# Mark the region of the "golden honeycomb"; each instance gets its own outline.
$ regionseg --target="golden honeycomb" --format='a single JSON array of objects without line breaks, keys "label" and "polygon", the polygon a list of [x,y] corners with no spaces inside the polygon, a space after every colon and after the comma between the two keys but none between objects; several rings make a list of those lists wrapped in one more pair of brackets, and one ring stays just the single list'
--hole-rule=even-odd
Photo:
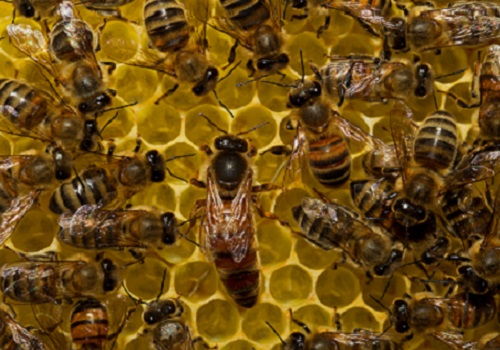
[{"label": "golden honeycomb", "polygon": [[[383,301],[386,306],[405,293],[422,291],[424,287],[406,277],[422,273],[411,269],[395,273],[389,284],[388,278],[368,279],[359,267],[342,262],[342,254],[336,251],[323,251],[274,221],[256,216],[258,252],[261,265],[261,292],[258,304],[249,310],[238,307],[227,294],[218,277],[215,268],[192,242],[182,239],[158,252],[165,262],[152,256],[121,271],[123,282],[132,295],[145,301],[155,299],[160,289],[162,273],[166,269],[164,297],[180,297],[185,309],[183,317],[188,323],[193,337],[201,336],[209,344],[223,350],[280,349],[281,341],[264,322],[269,322],[283,338],[299,327],[290,320],[289,311],[313,330],[335,329],[335,313],[339,314],[343,332],[352,332],[356,327],[381,332],[387,324],[388,313],[369,296],[379,296],[388,285]],[[236,84],[250,79],[243,64],[217,87],[218,95],[234,114],[234,120],[219,105],[212,94],[199,98],[191,93],[189,86],[183,85],[173,94],[155,106],[154,101],[176,83],[170,77],[148,69],[118,63],[117,69],[108,77],[109,87],[118,90],[113,107],[136,102],[135,106],[119,110],[117,118],[103,131],[103,139],[114,139],[120,153],[133,150],[138,136],[143,140],[143,150],[157,149],[167,157],[195,153],[194,157],[178,159],[168,164],[170,170],[186,179],[202,177],[208,158],[198,150],[200,145],[209,144],[221,133],[197,115],[203,113],[219,126],[235,134],[264,122],[269,123],[248,135],[260,151],[274,145],[291,143],[295,133],[285,128],[290,110],[286,108],[288,90],[272,84],[252,83],[236,88]],[[307,20],[285,21],[286,49],[291,62],[282,83],[286,84],[300,77],[301,71],[299,51],[303,51],[305,63],[312,59],[319,67],[327,62],[326,54],[347,55],[355,53],[378,56],[382,41],[371,36],[351,17],[332,11],[331,27],[318,39],[315,32],[323,22],[323,16],[312,13]],[[58,217],[47,209],[48,196],[47,192],[20,223],[8,243],[11,248],[27,253],[58,251],[60,261],[81,258],[93,259],[96,252],[79,250],[63,244],[56,239]],[[141,24],[144,1],[136,0],[120,9],[125,21],[110,19],[99,37],[101,49],[97,54],[98,61],[123,61],[133,58],[139,48],[147,48],[148,38]],[[154,206],[163,211],[175,211],[180,220],[188,219],[194,203],[205,196],[205,191],[168,176],[165,182],[152,185],[129,200],[129,204]],[[274,191],[260,195],[264,208],[275,213],[283,220],[293,221],[290,209],[317,187],[329,198],[352,207],[348,185],[336,190],[322,188],[307,171],[302,171],[303,178],[285,191]],[[5,1],[0,3],[0,71],[1,77],[21,79],[43,85],[45,80],[34,64],[11,45],[5,27],[12,22],[13,6]],[[388,116],[393,104],[346,101],[341,110],[344,117],[385,141],[391,141]],[[436,74],[444,74],[472,66],[477,56],[475,50],[447,49],[438,56],[431,52],[422,53],[422,60],[431,63]],[[143,306],[139,305],[118,337],[116,348],[130,350],[151,348],[151,339],[145,333],[142,318]],[[267,154],[255,158],[256,179],[258,183],[281,182],[285,158]],[[208,27],[207,37],[211,61],[219,67],[225,64],[233,39]],[[437,93],[438,105],[456,115],[463,138],[467,138],[471,124],[477,120],[477,110],[460,109],[453,100]],[[18,154],[31,149],[44,150],[44,144],[28,138],[0,135],[0,150],[3,155]],[[128,306],[134,305],[122,288],[118,294],[105,297],[110,308],[111,330],[116,329]],[[469,70],[436,83],[438,89],[449,89],[460,96],[468,96],[473,71]],[[434,109],[433,96],[424,100],[408,99],[418,122]],[[405,343],[407,349],[446,349],[431,337],[419,336]],[[31,305],[14,305],[18,323],[38,327]],[[83,19],[96,28],[104,22],[102,17],[80,5],[78,9]],[[358,156],[353,161],[352,179],[365,179],[359,155],[364,150],[353,147]],[[499,327],[496,323],[464,334],[467,340],[475,340]],[[60,317],[64,321],[55,333],[68,333],[71,305],[63,305]],[[110,251],[104,254],[123,265],[134,260],[127,252]],[[21,259],[10,250],[1,249],[0,264]],[[14,21],[41,28],[44,23],[18,17]],[[98,119],[103,126],[114,114],[108,113]],[[186,7],[196,7],[198,0],[183,0]],[[198,226],[187,235],[193,240],[197,239]],[[239,48],[237,60],[246,60],[245,51]],[[77,170],[87,165],[84,160],[77,162]],[[435,1],[437,6],[445,6],[449,0]],[[280,76],[267,78],[277,83]],[[40,308],[50,313],[50,305]],[[312,73],[306,63],[306,76]]]}]

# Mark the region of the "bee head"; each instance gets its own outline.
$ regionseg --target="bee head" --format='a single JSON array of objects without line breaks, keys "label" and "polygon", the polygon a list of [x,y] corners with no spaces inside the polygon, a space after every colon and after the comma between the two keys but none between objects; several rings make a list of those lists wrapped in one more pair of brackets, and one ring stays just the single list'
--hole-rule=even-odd
[{"label": "bee head", "polygon": [[390,26],[389,27],[390,32],[389,36],[391,41],[391,48],[395,50],[403,50],[407,47],[406,38],[406,21],[402,18],[397,17],[393,18],[389,22]]},{"label": "bee head", "polygon": [[84,131],[84,135],[83,139],[80,144],[80,149],[84,151],[91,151],[95,150],[98,146],[98,141],[97,143],[96,138],[99,134],[99,132],[97,126],[97,122],[95,119],[85,120]]},{"label": "bee head", "polygon": [[112,96],[116,95],[116,91],[112,90],[108,90],[100,93],[96,95],[91,99],[87,101],[81,102],[78,106],[78,110],[82,113],[87,114],[85,113],[90,113],[97,112],[103,110],[107,106],[111,104]]},{"label": "bee head", "polygon": [[214,90],[218,80],[219,74],[218,70],[213,67],[209,67],[206,72],[202,80],[195,85],[192,89],[193,93],[197,96],[203,96],[207,94],[211,91]]},{"label": "bee head", "polygon": [[114,290],[118,284],[118,273],[116,265],[109,259],[103,259],[101,262],[101,267],[104,275],[103,282],[103,290],[106,292],[110,292]]},{"label": "bee head", "polygon": [[146,153],[146,158],[149,165],[151,169],[151,175],[150,180],[153,182],[161,182],[165,179],[166,175],[165,161],[162,155],[156,150],[151,150]]},{"label": "bee head", "polygon": [[303,334],[299,332],[294,332],[290,334],[290,335],[285,341],[282,348],[284,350],[302,350],[306,349],[306,336]]},{"label": "bee head", "polygon": [[175,216],[172,212],[167,212],[163,214],[162,213],[161,217],[163,224],[163,235],[162,242],[167,245],[170,245],[174,243],[176,239],[178,231],[177,221]]},{"label": "bee head", "polygon": [[164,320],[169,319],[180,316],[184,311],[182,306],[177,299],[167,299],[165,300],[160,300],[152,302],[147,308],[143,315],[144,322],[149,325],[156,324]]},{"label": "bee head", "polygon": [[401,333],[407,333],[410,329],[410,310],[408,305],[406,301],[400,299],[394,300],[393,309],[393,313],[395,328],[396,332]]},{"label": "bee head", "polygon": [[70,154],[59,147],[57,147],[52,151],[52,155],[55,163],[55,175],[56,179],[60,180],[64,180],[70,178],[72,174],[73,160]]},{"label": "bee head", "polygon": [[403,257],[403,253],[401,250],[397,249],[393,249],[390,255],[388,260],[383,264],[374,267],[374,272],[376,276],[385,276],[391,274],[399,263],[401,262]]},{"label": "bee head", "polygon": [[298,9],[302,9],[306,7],[308,3],[308,0],[293,0],[292,3],[292,8]]},{"label": "bee head", "polygon": [[19,1],[21,2],[14,1],[14,2],[16,9],[17,10],[18,10],[21,15],[21,16],[29,18],[34,17],[35,13],[35,10],[32,4],[29,0]]},{"label": "bee head", "polygon": [[427,218],[427,212],[424,207],[413,204],[412,202],[405,198],[398,198],[394,203],[392,208],[395,215],[395,219],[399,222],[406,227],[411,227],[424,222]]},{"label": "bee head", "polygon": [[260,71],[271,72],[278,71],[286,67],[288,64],[290,60],[288,55],[284,53],[282,53],[277,56],[271,57],[266,57],[260,58],[257,62],[257,69]]},{"label": "bee head", "polygon": [[306,80],[308,81],[300,82],[297,87],[293,87],[290,91],[289,98],[289,102],[292,108],[300,108],[309,101],[314,98],[321,96],[322,90],[320,83],[316,81]]},{"label": "bee head", "polygon": [[246,153],[248,150],[248,142],[244,139],[231,135],[224,135],[216,138],[214,142],[215,148],[220,151],[231,152]]},{"label": "bee head", "polygon": [[414,92],[417,97],[423,98],[427,96],[431,92],[432,88],[432,73],[429,64],[418,64],[416,67],[415,75],[417,83],[417,87],[416,87]]}]

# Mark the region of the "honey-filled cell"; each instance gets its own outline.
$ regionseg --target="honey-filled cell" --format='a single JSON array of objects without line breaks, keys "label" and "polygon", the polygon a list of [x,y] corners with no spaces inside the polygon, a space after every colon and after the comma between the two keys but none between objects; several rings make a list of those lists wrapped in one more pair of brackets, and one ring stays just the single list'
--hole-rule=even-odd
[{"label": "honey-filled cell", "polygon": [[146,202],[148,206],[156,208],[161,211],[175,211],[177,202],[175,191],[169,186],[164,183],[152,183],[149,187],[142,191],[134,195],[129,202],[134,206],[140,206],[145,204]]},{"label": "honey-filled cell", "polygon": [[280,308],[276,305],[268,303],[260,303],[245,313],[242,323],[242,329],[249,339],[259,342],[260,344],[265,343],[274,343],[276,340],[276,336],[270,328],[266,325],[266,321],[270,323],[279,333],[283,332],[286,326],[285,319]]},{"label": "honey-filled cell", "polygon": [[137,52],[138,51],[139,37],[134,27],[130,24],[120,21],[110,21],[105,24],[104,30],[101,31],[99,41],[101,49],[98,58],[102,59],[103,58],[107,60],[115,60],[119,62],[126,62],[133,59]]},{"label": "honey-filled cell", "polygon": [[126,101],[126,103],[143,103],[152,97],[157,89],[158,81],[158,73],[153,70],[140,67],[125,65],[119,65],[115,72],[113,73],[113,77],[118,95]]},{"label": "honey-filled cell", "polygon": [[250,139],[254,147],[256,147],[259,152],[273,140],[277,131],[277,124],[272,112],[261,106],[251,106],[239,111],[232,122],[231,131],[236,134],[240,132],[245,132],[255,127],[259,126],[259,128],[243,137]]},{"label": "honey-filled cell", "polygon": [[369,329],[375,331],[379,331],[381,322],[373,313],[372,311],[364,307],[352,307],[341,315],[340,321],[343,332],[352,332],[356,329]]},{"label": "honey-filled cell", "polygon": [[359,279],[352,271],[344,267],[338,267],[335,269],[328,269],[322,272],[318,277],[316,283],[316,293],[320,301],[324,306],[331,307],[343,307],[352,303],[357,297],[361,291]]},{"label": "honey-filled cell", "polygon": [[285,261],[290,257],[292,242],[288,229],[280,227],[276,222],[269,220],[264,220],[258,224],[257,229],[258,252],[261,264],[265,266],[270,265],[278,264]]},{"label": "honey-filled cell", "polygon": [[186,114],[185,121],[185,129],[186,137],[193,143],[198,146],[207,145],[214,151],[213,146],[213,142],[216,137],[224,135],[223,133],[208,122],[203,116],[207,117],[215,125],[225,131],[229,131],[229,119],[227,113],[217,107],[209,105],[201,105],[189,110]]},{"label": "honey-filled cell", "polygon": [[316,270],[321,269],[327,268],[333,265],[337,262],[341,260],[341,253],[334,250],[326,251],[323,249],[316,246],[312,243],[303,238],[299,238],[296,242],[295,247],[295,251],[300,263],[310,269]]},{"label": "honey-filled cell", "polygon": [[35,206],[31,208],[31,209],[19,223],[11,238],[12,244],[19,250],[27,252],[38,252],[50,246],[54,237],[58,230],[57,224],[53,219],[52,215],[48,215]]},{"label": "honey-filled cell", "polygon": [[196,317],[196,323],[199,334],[215,342],[227,340],[239,330],[240,318],[238,310],[232,302],[218,299],[214,299],[204,304],[197,310]]},{"label": "honey-filled cell", "polygon": [[146,104],[137,109],[137,129],[142,138],[149,143],[155,146],[162,146],[172,141],[178,137],[181,132],[182,119],[178,111],[174,108],[170,106],[162,104],[158,105],[152,104]]},{"label": "honey-filled cell", "polygon": [[[312,330],[316,329],[319,327],[332,327],[332,322],[331,317],[327,311],[323,307],[313,304],[303,306],[293,311],[293,318],[307,325]],[[294,324],[293,327],[299,329],[299,331],[303,331],[301,330],[298,325]]]},{"label": "honey-filled cell", "polygon": [[237,340],[233,341],[224,346],[221,350],[251,350],[255,349],[254,344],[244,340]]},{"label": "honey-filled cell", "polygon": [[201,163],[199,154],[193,146],[187,143],[177,142],[177,143],[169,147],[164,151],[164,155],[167,162],[167,182],[178,184],[188,182],[190,178],[196,175],[194,169],[198,169]]},{"label": "honey-filled cell", "polygon": [[236,109],[244,107],[251,103],[255,94],[256,88],[254,82],[249,82],[252,78],[248,76],[248,71],[241,67],[235,68],[231,66],[224,71],[218,72],[223,80],[218,83],[216,91],[222,103],[231,109]]},{"label": "honey-filled cell", "polygon": [[165,279],[163,282],[163,293],[169,292],[170,284],[170,272],[166,265],[158,259],[152,258],[147,258],[142,262],[134,264],[128,267],[126,271],[126,278],[124,283],[131,294],[138,298],[145,300],[151,300],[156,298],[161,291],[162,278],[165,272]]}]

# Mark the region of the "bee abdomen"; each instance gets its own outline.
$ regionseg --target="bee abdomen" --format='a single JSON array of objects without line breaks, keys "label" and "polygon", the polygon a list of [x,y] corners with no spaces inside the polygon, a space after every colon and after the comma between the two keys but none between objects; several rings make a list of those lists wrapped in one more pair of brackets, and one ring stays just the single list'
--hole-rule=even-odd
[{"label": "bee abdomen", "polygon": [[71,20],[69,21],[62,21],[55,26],[52,31],[50,45],[53,53],[59,60],[69,62],[76,62],[87,58],[87,54],[94,51],[93,42],[93,33],[89,26],[84,22],[80,20]]},{"label": "bee abdomen", "polygon": [[187,45],[190,37],[190,28],[186,20],[184,10],[173,0],[153,0],[146,3],[144,10],[144,16],[147,33],[151,41],[152,45],[162,52],[173,52],[183,48]]},{"label": "bee abdomen", "polygon": [[261,0],[219,0],[226,11],[230,20],[236,25],[243,30],[249,30],[257,27],[267,20],[270,16],[269,10],[265,6]]},{"label": "bee abdomen", "polygon": [[313,141],[309,143],[309,164],[314,175],[320,183],[326,186],[337,186],[343,184],[350,178],[351,158],[345,140],[336,134],[331,137]]},{"label": "bee abdomen", "polygon": [[74,309],[71,318],[71,334],[74,344],[81,344],[100,345],[106,342],[108,331],[108,315],[105,306],[95,299],[88,299],[78,303]]},{"label": "bee abdomen", "polygon": [[445,169],[450,167],[454,162],[457,152],[458,147],[457,126],[452,116],[446,112],[437,112],[426,119],[416,135],[414,149],[414,157],[415,161],[422,165],[426,165],[435,169]]},{"label": "bee abdomen", "polygon": [[455,327],[462,329],[471,329],[480,327],[488,323],[496,317],[496,303],[492,296],[488,295],[483,295],[468,293],[468,295],[460,294],[454,302],[452,307],[450,309],[454,311],[449,314],[450,320]]},{"label": "bee abdomen", "polygon": [[49,209],[57,214],[61,214],[65,212],[74,212],[83,205],[88,204],[94,204],[105,205],[110,203],[117,196],[116,187],[113,179],[108,174],[105,169],[99,168],[85,170],[79,177],[74,178],[71,182],[64,183],[54,192],[50,200]]},{"label": "bee abdomen", "polygon": [[47,100],[37,91],[28,85],[14,80],[6,79],[0,79],[0,112],[12,123],[17,126],[30,129],[41,123],[46,116],[48,107],[47,104]]},{"label": "bee abdomen", "polygon": [[218,253],[215,260],[215,264],[220,278],[224,285],[228,293],[235,301],[240,306],[249,308],[256,304],[258,297],[260,280],[256,249],[251,248],[241,262],[237,263],[234,261],[229,253]]}]

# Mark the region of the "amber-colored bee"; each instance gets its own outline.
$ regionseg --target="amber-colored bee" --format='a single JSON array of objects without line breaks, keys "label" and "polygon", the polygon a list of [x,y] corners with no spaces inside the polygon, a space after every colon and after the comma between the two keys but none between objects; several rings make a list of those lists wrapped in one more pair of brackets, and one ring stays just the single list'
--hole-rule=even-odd
[{"label": "amber-colored bee", "polygon": [[131,313],[130,311],[116,331],[110,334],[110,327],[107,308],[105,304],[98,300],[93,298],[89,298],[78,301],[73,308],[71,315],[71,326],[70,326],[72,342],[76,349],[88,349],[103,350],[107,348],[106,344],[119,335]]},{"label": "amber-colored bee", "polygon": [[86,114],[100,114],[111,102],[111,98],[116,95],[116,91],[107,88],[101,69],[95,57],[95,41],[94,34],[90,26],[82,20],[71,2],[63,1],[58,6],[58,12],[61,18],[51,30],[48,43],[40,31],[34,29],[28,25],[14,24],[9,25],[7,29],[13,45],[47,70],[63,87],[70,100],[70,104],[77,107],[80,112]]},{"label": "amber-colored bee", "polygon": [[74,298],[98,296],[115,290],[118,284],[118,271],[112,260],[104,259],[98,262],[75,261],[67,262],[48,261],[40,262],[29,261],[4,264],[0,269],[0,288],[4,297],[18,302],[36,304],[51,303],[58,304],[69,301]]},{"label": "amber-colored bee", "polygon": [[306,239],[326,250],[335,249],[343,249],[355,263],[359,264],[372,275],[379,276],[390,275],[400,264],[403,256],[402,247],[397,248],[388,236],[376,231],[371,227],[359,220],[357,214],[342,206],[332,203],[326,203],[319,199],[304,197],[300,205],[292,208],[293,217],[299,224]]},{"label": "amber-colored bee", "polygon": [[[208,145],[202,147],[211,158],[207,171],[207,183],[192,179],[190,183],[207,189],[207,198],[196,202],[191,214],[191,218],[195,218],[200,210],[204,212],[200,230],[200,241],[201,249],[208,258],[214,262],[220,277],[228,293],[241,307],[252,307],[257,302],[259,293],[260,277],[259,265],[255,243],[255,229],[252,206],[256,204],[258,199],[252,192],[274,189],[273,185],[267,184],[253,187],[253,172],[250,161],[257,151],[246,140],[238,136],[250,132],[262,124],[243,133],[232,135],[217,127],[225,135],[217,137],[213,143],[217,151],[214,155]],[[260,209],[259,214],[271,218],[276,218],[273,214],[264,212]],[[214,125],[205,115],[210,124]]]},{"label": "amber-colored bee", "polygon": [[155,150],[149,151],[145,154],[138,154],[140,142],[133,153],[133,156],[121,157],[102,166],[93,166],[86,169],[69,182],[62,183],[52,194],[49,207],[54,213],[61,214],[67,212],[74,213],[83,205],[98,205],[104,207],[109,207],[129,198],[146,187],[150,182],[162,182],[165,178],[166,173],[165,158]]},{"label": "amber-colored bee", "polygon": [[389,36],[390,46],[396,50],[410,50],[414,51],[437,50],[448,47],[460,46],[465,47],[481,47],[494,43],[500,36],[500,5],[494,2],[480,1],[456,1],[450,3],[446,8],[426,10],[410,14],[408,21],[398,18],[393,18],[384,24]]},{"label": "amber-colored bee", "polygon": [[373,58],[361,56],[344,57],[340,56],[333,56],[330,63],[318,70],[313,64],[312,67],[318,80],[322,83],[325,93],[332,98],[339,99],[339,107],[345,99],[359,99],[372,102],[385,102],[389,99],[406,99],[410,94],[420,98],[424,98],[433,92],[434,79],[432,69],[428,64],[422,63],[412,64],[406,61],[382,61],[378,58]]},{"label": "amber-colored bee", "polygon": [[471,293],[461,293],[451,297],[440,298],[429,296],[426,293],[415,296],[413,300],[396,299],[393,304],[392,309],[392,319],[395,329],[398,333],[410,333],[414,330],[420,332],[431,330],[461,330],[478,328],[492,321],[496,316],[496,303],[492,294],[484,294],[480,295]]},{"label": "amber-colored bee", "polygon": [[16,322],[7,312],[0,310],[0,348],[6,350],[19,350],[23,349],[36,350],[44,350],[48,349],[41,340],[27,329]]},{"label": "amber-colored bee", "polygon": [[59,221],[61,229],[58,235],[59,239],[65,243],[84,249],[116,249],[133,248],[146,249],[150,247],[160,248],[165,245],[171,245],[176,241],[178,227],[174,213],[168,212],[162,214],[149,208],[139,209],[105,210],[95,205],[82,205],[74,214],[70,213],[63,214]]},{"label": "amber-colored bee", "polygon": [[281,0],[257,0],[253,1],[239,0],[230,1],[228,0],[218,0],[223,9],[225,16],[221,18],[217,17],[214,26],[224,33],[228,34],[236,40],[230,56],[230,63],[233,59],[231,57],[238,44],[244,47],[253,53],[253,57],[247,62],[247,67],[253,74],[257,71],[265,75],[279,72],[289,64],[289,58],[287,54],[283,52],[284,41],[281,32],[282,28],[281,17]]}]

